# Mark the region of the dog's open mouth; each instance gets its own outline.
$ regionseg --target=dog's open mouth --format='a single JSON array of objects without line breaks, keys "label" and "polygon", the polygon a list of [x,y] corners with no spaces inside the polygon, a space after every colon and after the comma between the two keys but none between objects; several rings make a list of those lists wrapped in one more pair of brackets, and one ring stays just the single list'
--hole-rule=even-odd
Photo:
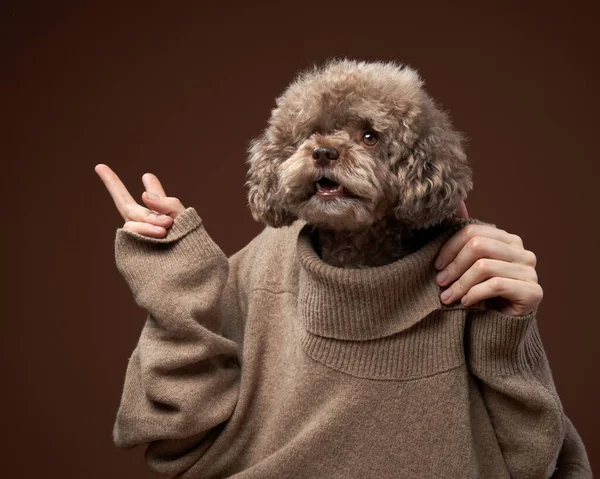
[{"label": "dog's open mouth", "polygon": [[324,199],[327,199],[339,197],[349,197],[354,196],[347,191],[342,185],[326,177],[320,177],[316,182],[316,191],[315,195]]}]

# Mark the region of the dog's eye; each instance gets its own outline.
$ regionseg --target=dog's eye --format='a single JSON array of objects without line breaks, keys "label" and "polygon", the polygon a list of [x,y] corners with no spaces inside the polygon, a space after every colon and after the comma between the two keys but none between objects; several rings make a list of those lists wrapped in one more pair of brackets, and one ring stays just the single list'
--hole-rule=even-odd
[{"label": "dog's eye", "polygon": [[372,131],[368,130],[364,132],[362,140],[367,146],[373,146],[377,143],[378,139],[378,137],[376,133]]}]

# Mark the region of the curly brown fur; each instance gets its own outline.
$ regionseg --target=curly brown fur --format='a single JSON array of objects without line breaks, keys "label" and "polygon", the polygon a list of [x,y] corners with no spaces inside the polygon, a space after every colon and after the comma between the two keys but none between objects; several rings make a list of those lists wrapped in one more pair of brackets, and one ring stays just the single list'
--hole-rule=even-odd
[{"label": "curly brown fur", "polygon": [[[313,226],[317,245],[324,261],[337,266],[352,267],[376,266],[394,261],[416,248],[411,231],[435,226],[453,215],[459,201],[465,198],[472,188],[471,169],[467,163],[461,136],[453,127],[447,114],[437,106],[422,88],[423,82],[415,70],[397,63],[369,62],[337,59],[301,73],[277,100],[265,132],[250,144],[248,161],[249,167],[247,182],[249,207],[255,219],[273,227],[282,227],[300,218]],[[316,181],[323,175],[343,186],[349,196],[324,198],[316,194]],[[315,147],[335,148],[340,156],[326,164],[319,164],[313,156]],[[377,144],[368,147],[362,140],[366,129],[377,134]]]}]

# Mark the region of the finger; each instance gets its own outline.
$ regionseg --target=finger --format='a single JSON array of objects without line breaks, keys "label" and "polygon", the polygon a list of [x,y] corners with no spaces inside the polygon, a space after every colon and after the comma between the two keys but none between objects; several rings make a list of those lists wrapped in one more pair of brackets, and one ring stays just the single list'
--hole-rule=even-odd
[{"label": "finger", "polygon": [[476,285],[492,277],[499,277],[510,278],[522,281],[537,283],[537,275],[534,268],[529,266],[517,263],[512,263],[486,258],[481,258],[474,263],[464,274],[442,293],[441,299],[444,303],[449,304],[461,298],[468,293],[468,291]]},{"label": "finger", "polygon": [[166,197],[158,196],[155,198],[153,197],[154,193],[150,193],[145,190],[142,195],[142,200],[150,209],[162,214],[168,215],[174,219],[185,210],[185,208],[179,199],[174,197]]},{"label": "finger", "polygon": [[512,244],[516,242],[516,235],[512,235],[503,230],[491,226],[485,225],[471,224],[462,228],[448,239],[438,253],[435,265],[436,269],[441,269],[452,261],[464,247],[468,241],[477,236],[481,236],[495,239],[504,242],[508,244]]},{"label": "finger", "polygon": [[165,197],[167,196],[161,184],[155,174],[149,173],[145,173],[142,177],[142,181],[146,190],[151,193],[157,194],[158,196]]},{"label": "finger", "polygon": [[461,200],[458,205],[455,212],[455,215],[461,218],[469,218],[469,217],[465,202]]},{"label": "finger", "polygon": [[130,194],[125,186],[117,175],[105,164],[97,164],[94,169],[106,187],[114,202],[119,212],[126,222],[128,219],[128,212],[133,205],[137,205],[137,203]]},{"label": "finger", "polygon": [[481,258],[487,258],[499,260],[511,263],[519,263],[527,265],[531,264],[530,252],[517,247],[492,238],[478,236],[469,240],[460,251],[456,257],[437,275],[436,280],[441,286],[446,285],[461,277],[475,262]]},{"label": "finger", "polygon": [[543,297],[543,290],[539,284],[508,278],[493,277],[472,287],[468,292],[465,299],[461,301],[466,306],[470,305],[487,298],[503,297],[511,302],[510,309],[515,312],[510,314],[515,316],[527,314],[533,310],[541,301]]},{"label": "finger", "polygon": [[145,236],[160,238],[164,237],[167,233],[166,229],[162,227],[143,222],[128,221],[124,224],[123,229],[135,232]]},{"label": "finger", "polygon": [[136,203],[135,205],[131,206],[128,212],[128,219],[135,222],[150,223],[150,224],[167,228],[171,226],[173,222],[173,218],[164,214],[157,213]]}]

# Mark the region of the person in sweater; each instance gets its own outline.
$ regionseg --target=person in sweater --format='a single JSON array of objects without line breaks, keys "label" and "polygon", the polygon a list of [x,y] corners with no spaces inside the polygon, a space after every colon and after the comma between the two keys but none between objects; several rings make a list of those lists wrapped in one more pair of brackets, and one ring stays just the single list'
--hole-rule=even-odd
[{"label": "person in sweater", "polygon": [[[541,298],[532,256],[517,237],[478,220],[452,216],[472,185],[459,139],[446,117],[423,92],[415,72],[395,65],[336,62],[299,78],[278,101],[265,134],[251,145],[249,202],[253,215],[268,226],[242,250],[227,258],[209,236],[197,212],[168,197],[155,177],[145,175],[147,209],[136,204],[113,172],[103,164],[96,167],[127,223],[117,231],[115,250],[117,266],[148,317],[129,364],[113,434],[118,447],[148,444],[146,456],[152,470],[179,477],[384,477],[592,477],[583,442],[561,407],[536,324],[537,305]],[[447,279],[436,279],[435,257],[441,258]],[[449,297],[440,296],[442,284],[452,284]],[[373,105],[392,105],[383,117]],[[474,265],[494,266],[483,273]],[[320,123],[303,125],[303,117]],[[162,220],[150,210],[167,214]],[[400,117],[398,124],[383,121]]]}]

